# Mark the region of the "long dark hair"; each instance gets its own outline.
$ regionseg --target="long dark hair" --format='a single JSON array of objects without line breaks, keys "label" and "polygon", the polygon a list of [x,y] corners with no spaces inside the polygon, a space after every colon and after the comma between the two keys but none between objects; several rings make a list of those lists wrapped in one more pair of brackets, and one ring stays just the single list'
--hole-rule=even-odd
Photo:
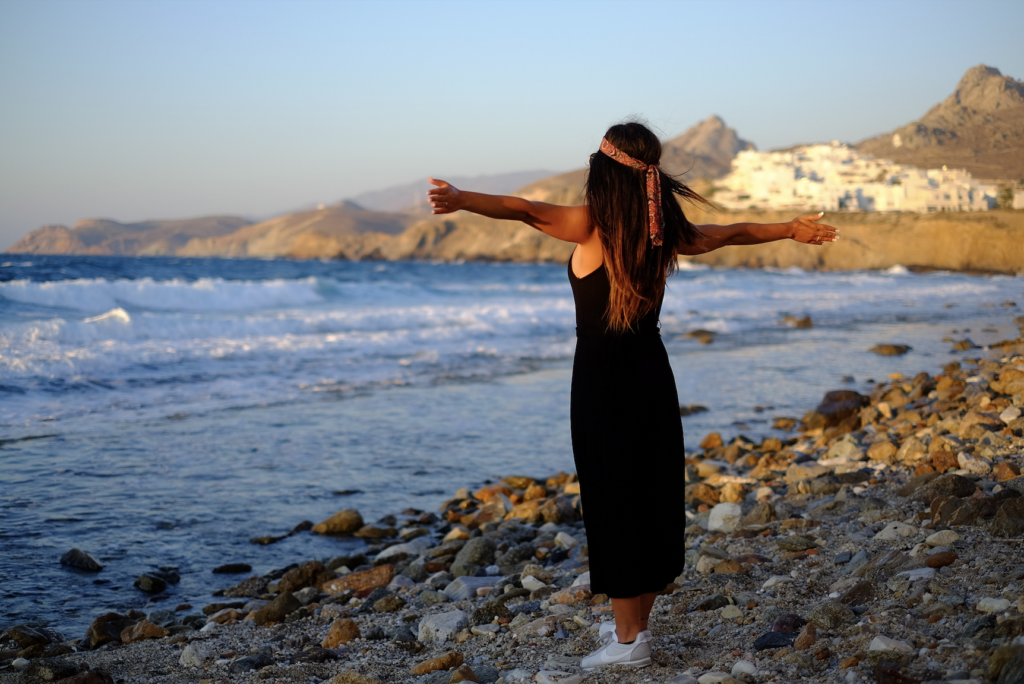
[{"label": "long dark hair", "polygon": [[[702,234],[686,217],[676,196],[710,207],[707,201],[681,181],[659,169],[662,191],[662,211],[664,222],[663,245],[654,247],[649,237],[648,210],[645,173],[622,164],[599,151],[592,156],[585,191],[590,219],[598,231],[604,250],[604,265],[612,288],[606,316],[609,329],[620,332],[628,330],[646,314],[654,310],[663,295],[667,276],[675,271],[681,243],[692,244]],[[659,164],[662,147],[657,136],[642,123],[628,122],[610,127],[604,137],[620,151],[647,164]]]}]

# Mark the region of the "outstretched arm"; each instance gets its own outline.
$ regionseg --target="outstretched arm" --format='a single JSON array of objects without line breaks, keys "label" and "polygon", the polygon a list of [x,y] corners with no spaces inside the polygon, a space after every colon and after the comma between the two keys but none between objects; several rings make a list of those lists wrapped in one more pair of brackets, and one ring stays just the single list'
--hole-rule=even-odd
[{"label": "outstretched arm", "polygon": [[562,206],[526,200],[522,198],[461,191],[443,180],[429,179],[430,183],[436,186],[428,191],[428,199],[432,207],[432,214],[445,214],[463,210],[496,219],[521,221],[555,238],[569,242],[580,243],[588,240],[593,232],[585,206]]},{"label": "outstretched arm", "polygon": [[801,216],[787,223],[762,224],[758,223],[739,223],[728,225],[705,225],[697,226],[703,235],[692,245],[681,243],[679,253],[687,255],[703,254],[727,246],[760,244],[785,239],[792,239],[806,244],[819,245],[829,242],[835,242],[838,238],[838,228],[816,223],[824,216],[824,212],[817,214]]}]

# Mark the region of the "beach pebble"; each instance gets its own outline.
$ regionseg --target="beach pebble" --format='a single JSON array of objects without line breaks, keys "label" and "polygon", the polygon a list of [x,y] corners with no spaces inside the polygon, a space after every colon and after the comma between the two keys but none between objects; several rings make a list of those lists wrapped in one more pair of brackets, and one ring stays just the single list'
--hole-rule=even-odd
[{"label": "beach pebble", "polygon": [[688,673],[680,673],[671,678],[666,680],[665,684],[697,684],[697,679],[692,675]]},{"label": "beach pebble", "polygon": [[975,607],[977,611],[987,613],[996,613],[1008,610],[1011,604],[1009,600],[1005,599],[989,598],[982,598]]},{"label": "beach pebble", "polygon": [[534,680],[538,684],[580,684],[583,680],[583,676],[579,674],[574,674],[566,672],[542,670],[535,675]]},{"label": "beach pebble", "polygon": [[735,677],[745,674],[754,677],[757,673],[757,668],[753,663],[747,660],[740,660],[735,663],[731,669],[731,675]]},{"label": "beach pebble", "polygon": [[794,578],[782,575],[776,575],[771,577],[762,584],[762,589],[770,589],[780,584],[794,582]]},{"label": "beach pebble", "polygon": [[930,535],[926,538],[925,543],[932,547],[938,547],[943,546],[948,547],[960,539],[960,537],[954,530],[941,530]]},{"label": "beach pebble", "polygon": [[545,587],[549,585],[533,576],[526,576],[521,579],[522,587],[532,592]]},{"label": "beach pebble", "polygon": [[720,614],[723,619],[735,619],[740,618],[744,615],[742,609],[735,605],[727,605],[720,610]]},{"label": "beach pebble", "polygon": [[712,508],[708,521],[708,530],[712,532],[716,531],[731,532],[735,530],[739,525],[742,514],[742,509],[740,505],[736,503],[719,503]]},{"label": "beach pebble", "polygon": [[873,651],[894,651],[902,653],[909,653],[914,650],[910,645],[883,635],[877,635],[870,643],[868,650]]},{"label": "beach pebble", "polygon": [[182,652],[179,658],[179,664],[184,667],[201,667],[215,655],[213,649],[206,643],[200,641],[196,641],[187,645]]},{"label": "beach pebble", "polygon": [[101,564],[90,555],[76,548],[73,548],[61,556],[60,561],[61,565],[91,572],[98,572],[103,569],[103,565]]},{"label": "beach pebble", "polygon": [[696,679],[698,684],[740,684],[731,674],[722,672],[708,672]]},{"label": "beach pebble", "polygon": [[882,530],[875,535],[873,539],[876,541],[888,541],[898,539],[902,537],[909,537],[918,534],[918,528],[899,521],[895,521],[890,523]]},{"label": "beach pebble", "polygon": [[457,610],[424,617],[419,623],[418,633],[419,641],[426,643],[442,643],[452,640],[459,631],[468,625],[468,615],[463,611]]}]

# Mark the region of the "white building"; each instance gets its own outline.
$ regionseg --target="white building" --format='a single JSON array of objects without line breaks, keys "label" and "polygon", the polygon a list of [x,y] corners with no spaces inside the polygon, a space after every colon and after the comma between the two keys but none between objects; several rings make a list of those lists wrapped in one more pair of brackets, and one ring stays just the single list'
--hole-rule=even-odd
[{"label": "white building", "polygon": [[1016,189],[1014,192],[1012,208],[1015,209],[1024,209],[1024,189]]},{"label": "white building", "polygon": [[732,163],[732,172],[717,184],[714,201],[729,209],[771,209],[847,211],[974,211],[995,208],[997,186],[977,183],[965,170],[924,170],[858,154],[846,146],[834,142],[827,145],[805,146],[782,152],[740,151]]}]

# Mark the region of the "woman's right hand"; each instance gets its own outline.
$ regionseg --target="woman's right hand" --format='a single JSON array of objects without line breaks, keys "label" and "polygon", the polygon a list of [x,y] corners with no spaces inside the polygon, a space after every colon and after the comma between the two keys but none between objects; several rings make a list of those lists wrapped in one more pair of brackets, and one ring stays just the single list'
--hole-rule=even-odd
[{"label": "woman's right hand", "polygon": [[428,190],[428,199],[432,208],[432,214],[444,214],[451,213],[458,211],[464,207],[464,198],[458,189],[445,181],[428,177],[428,181],[437,187]]}]

